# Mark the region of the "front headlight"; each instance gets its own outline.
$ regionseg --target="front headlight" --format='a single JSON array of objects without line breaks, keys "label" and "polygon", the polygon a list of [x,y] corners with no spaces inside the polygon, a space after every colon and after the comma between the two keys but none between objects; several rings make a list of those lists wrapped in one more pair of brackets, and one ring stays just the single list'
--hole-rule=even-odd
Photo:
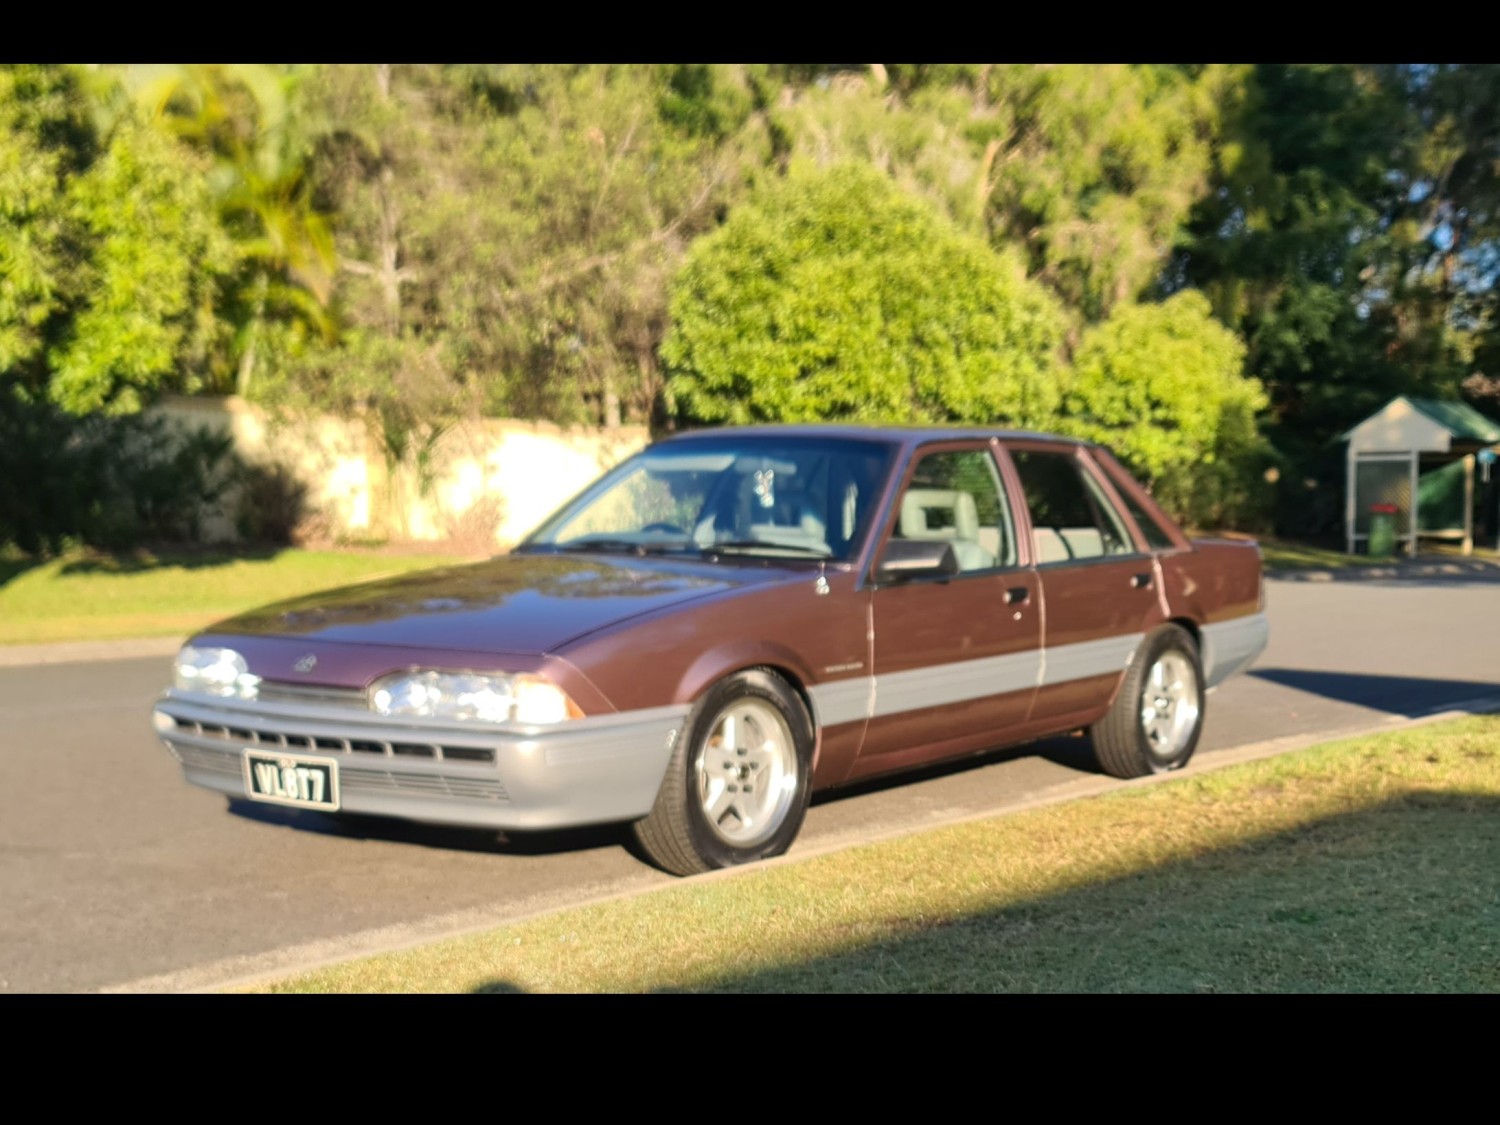
[{"label": "front headlight", "polygon": [[186,691],[251,700],[257,697],[260,678],[249,673],[244,657],[233,650],[225,648],[199,648],[189,645],[180,650],[174,666],[174,681],[177,689]]},{"label": "front headlight", "polygon": [[508,675],[419,671],[387,677],[372,685],[368,694],[371,709],[384,716],[421,717],[461,720],[473,719],[495,723],[511,721],[541,724],[582,717],[582,710],[559,688],[541,677],[525,674]]}]

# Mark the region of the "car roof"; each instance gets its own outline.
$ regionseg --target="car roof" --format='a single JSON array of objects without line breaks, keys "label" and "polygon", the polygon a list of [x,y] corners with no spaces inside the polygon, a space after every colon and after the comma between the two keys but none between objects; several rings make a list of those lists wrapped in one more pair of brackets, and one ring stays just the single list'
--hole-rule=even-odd
[{"label": "car roof", "polygon": [[875,441],[896,445],[907,446],[936,441],[981,440],[998,439],[1044,441],[1076,446],[1090,444],[1077,439],[1037,432],[980,426],[925,425],[885,425],[846,423],[790,423],[710,427],[673,434],[660,440],[676,442],[727,436],[788,437]]}]

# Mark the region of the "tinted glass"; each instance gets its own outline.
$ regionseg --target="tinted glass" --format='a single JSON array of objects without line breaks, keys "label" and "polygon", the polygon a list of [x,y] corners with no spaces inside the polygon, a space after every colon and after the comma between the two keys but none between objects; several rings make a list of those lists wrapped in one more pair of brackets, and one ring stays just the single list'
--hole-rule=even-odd
[{"label": "tinted glass", "polygon": [[951,542],[961,570],[968,571],[1015,565],[1016,557],[1012,520],[994,460],[987,449],[936,452],[922,457],[896,510],[892,538],[943,540]]},{"label": "tinted glass", "polygon": [[631,553],[730,553],[848,559],[860,544],[892,458],[891,447],[875,442],[742,436],[663,443],[635,455],[550,519],[518,548]]},{"label": "tinted glass", "polygon": [[1066,562],[1134,553],[1135,549],[1122,520],[1095,481],[1083,471],[1082,465],[1070,454],[1020,450],[1012,453],[1031,515],[1035,554],[1039,564]]},{"label": "tinted glass", "polygon": [[1173,540],[1155,519],[1124,489],[1117,486],[1116,491],[1120,493],[1123,502],[1150,546],[1155,549],[1171,549],[1175,547]]}]

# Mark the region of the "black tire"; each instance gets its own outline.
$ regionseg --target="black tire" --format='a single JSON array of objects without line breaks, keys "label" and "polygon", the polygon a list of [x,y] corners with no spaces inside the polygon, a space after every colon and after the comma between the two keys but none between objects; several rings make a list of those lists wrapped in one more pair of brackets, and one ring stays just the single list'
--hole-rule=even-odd
[{"label": "black tire", "polygon": [[[1096,759],[1104,772],[1118,778],[1134,778],[1181,769],[1192,757],[1202,730],[1205,705],[1201,661],[1196,641],[1183,627],[1168,624],[1151,633],[1140,646],[1108,713],[1090,729]],[[1151,736],[1144,715],[1146,682],[1159,662],[1167,669],[1175,667],[1185,674],[1181,700],[1171,703],[1172,722],[1181,706],[1189,702],[1196,711],[1189,723],[1184,709],[1181,732],[1163,745]]]},{"label": "black tire", "polygon": [[[766,670],[752,669],[729,676],[715,684],[696,704],[675,749],[651,813],[631,827],[635,838],[648,860],[670,874],[686,876],[783,855],[799,833],[809,803],[814,732],[810,716],[800,697],[782,678]],[[751,792],[761,767],[742,766],[751,785],[743,790],[754,800],[775,802],[761,826],[744,826],[732,809],[720,817],[717,829],[705,809],[705,788],[714,781],[708,770],[722,771],[734,761],[748,761],[743,750],[735,752],[712,740],[724,716],[738,710],[744,723],[747,704],[751,727],[780,719],[776,737],[789,739],[790,744],[776,761],[776,797]],[[744,844],[725,837],[726,832],[744,837]]]}]

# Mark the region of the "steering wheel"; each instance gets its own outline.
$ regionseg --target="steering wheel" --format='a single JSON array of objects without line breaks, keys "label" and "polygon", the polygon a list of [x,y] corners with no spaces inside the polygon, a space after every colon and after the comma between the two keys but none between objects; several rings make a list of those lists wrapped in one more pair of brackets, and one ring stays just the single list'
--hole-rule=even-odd
[{"label": "steering wheel", "polygon": [[687,534],[685,530],[677,525],[667,522],[654,522],[642,528],[642,532],[666,532],[680,534],[685,536]]}]

